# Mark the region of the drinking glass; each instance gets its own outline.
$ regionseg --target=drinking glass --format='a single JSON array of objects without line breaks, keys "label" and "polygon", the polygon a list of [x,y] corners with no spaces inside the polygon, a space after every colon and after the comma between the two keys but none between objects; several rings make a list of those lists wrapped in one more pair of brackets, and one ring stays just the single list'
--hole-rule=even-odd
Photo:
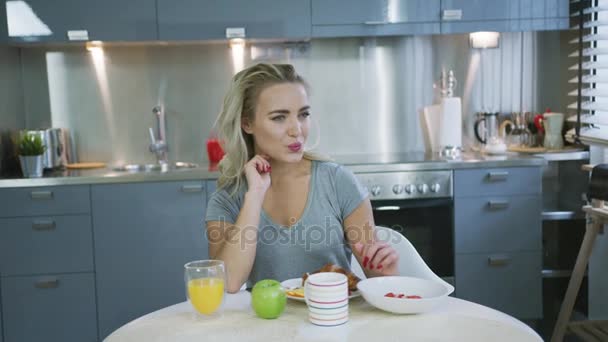
[{"label": "drinking glass", "polygon": [[200,260],[190,262],[184,265],[185,271],[185,279],[187,298],[196,311],[204,316],[213,316],[221,314],[222,309],[225,296],[225,283],[226,275],[224,262],[220,260]]}]

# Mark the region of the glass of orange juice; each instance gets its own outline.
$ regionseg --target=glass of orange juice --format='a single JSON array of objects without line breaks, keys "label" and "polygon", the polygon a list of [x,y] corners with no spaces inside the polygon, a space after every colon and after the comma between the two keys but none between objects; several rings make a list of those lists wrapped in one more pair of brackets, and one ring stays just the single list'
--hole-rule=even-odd
[{"label": "glass of orange juice", "polygon": [[211,316],[220,315],[225,295],[225,266],[223,261],[219,260],[200,260],[190,262],[184,265],[185,271],[185,275],[186,291],[188,299],[196,311],[202,315],[207,316]]}]

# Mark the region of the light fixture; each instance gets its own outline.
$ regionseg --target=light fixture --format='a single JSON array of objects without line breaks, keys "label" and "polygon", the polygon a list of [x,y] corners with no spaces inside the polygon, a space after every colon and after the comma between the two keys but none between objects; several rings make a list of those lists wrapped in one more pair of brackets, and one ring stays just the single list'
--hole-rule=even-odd
[{"label": "light fixture", "polygon": [[229,43],[232,57],[233,69],[234,75],[240,71],[244,68],[245,50],[245,39],[241,38],[230,38]]},{"label": "light fixture", "polygon": [[87,50],[87,51],[92,52],[98,51],[103,49],[103,42],[101,41],[97,41],[90,41],[86,42],[85,46]]},{"label": "light fixture", "polygon": [[474,32],[469,34],[469,42],[471,47],[474,48],[484,49],[497,48],[499,47],[500,33],[498,32]]}]

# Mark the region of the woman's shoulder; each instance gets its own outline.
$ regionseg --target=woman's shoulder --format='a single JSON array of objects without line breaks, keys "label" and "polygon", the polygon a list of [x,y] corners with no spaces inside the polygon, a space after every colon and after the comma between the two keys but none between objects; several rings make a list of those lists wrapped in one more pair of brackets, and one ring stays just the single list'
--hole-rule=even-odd
[{"label": "woman's shoulder", "polygon": [[217,201],[226,202],[232,202],[239,203],[243,196],[246,191],[246,186],[241,181],[240,187],[237,188],[236,184],[232,184],[223,186],[224,187],[219,187],[211,194],[210,199]]},{"label": "woman's shoulder", "polygon": [[352,173],[342,165],[336,162],[332,161],[323,161],[315,160],[316,165],[317,169],[317,172],[323,175],[334,177],[343,175],[345,173]]}]

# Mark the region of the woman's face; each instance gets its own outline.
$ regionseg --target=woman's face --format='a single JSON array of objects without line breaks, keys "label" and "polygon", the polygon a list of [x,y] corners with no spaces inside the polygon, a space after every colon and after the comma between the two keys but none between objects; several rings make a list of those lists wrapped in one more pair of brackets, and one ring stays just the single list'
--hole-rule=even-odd
[{"label": "woman's face", "polygon": [[298,83],[282,83],[269,86],[262,90],[258,98],[253,122],[243,121],[243,130],[254,136],[255,154],[267,154],[271,159],[284,162],[297,162],[302,159],[304,146],[309,133],[309,107],[308,97],[305,87]]}]

